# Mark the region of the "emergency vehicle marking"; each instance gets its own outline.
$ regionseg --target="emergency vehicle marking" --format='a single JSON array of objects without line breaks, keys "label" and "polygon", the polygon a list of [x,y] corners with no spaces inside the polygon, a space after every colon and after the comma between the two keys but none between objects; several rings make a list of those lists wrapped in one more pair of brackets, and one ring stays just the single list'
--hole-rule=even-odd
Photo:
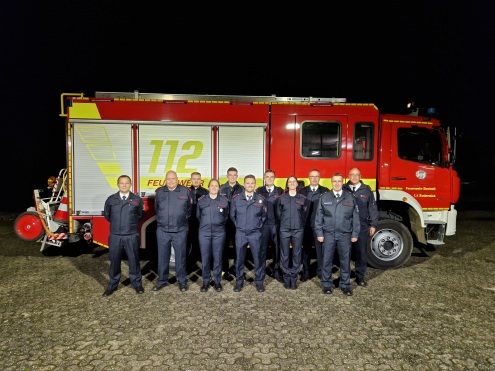
[{"label": "emergency vehicle marking", "polygon": [[383,119],[384,122],[399,123],[411,124],[418,125],[422,124],[423,125],[433,125],[433,123],[429,121],[415,121],[403,120],[399,120]]},{"label": "emergency vehicle marking", "polygon": [[70,109],[70,113],[71,119],[76,118],[102,119],[101,117],[96,103],[77,103],[75,101]]},{"label": "emergency vehicle marking", "polygon": [[[189,150],[194,147],[193,153],[183,155],[178,158],[176,171],[179,173],[190,173],[197,170],[197,168],[187,168],[186,165],[188,160],[200,158],[203,151],[203,143],[199,141],[186,141],[182,146],[182,150]],[[163,173],[166,173],[167,169],[172,169],[176,156],[179,145],[179,140],[167,140],[164,144],[170,147]],[[149,143],[155,147],[151,160],[149,170],[150,174],[156,172],[156,170],[163,146],[163,140],[153,140]]]},{"label": "emergency vehicle marking", "polygon": [[119,164],[109,137],[105,127],[99,126],[77,126],[75,129],[81,139],[86,145],[88,151],[92,158],[94,159],[101,171],[109,185],[113,188],[118,188],[115,186],[118,175],[123,173]]}]

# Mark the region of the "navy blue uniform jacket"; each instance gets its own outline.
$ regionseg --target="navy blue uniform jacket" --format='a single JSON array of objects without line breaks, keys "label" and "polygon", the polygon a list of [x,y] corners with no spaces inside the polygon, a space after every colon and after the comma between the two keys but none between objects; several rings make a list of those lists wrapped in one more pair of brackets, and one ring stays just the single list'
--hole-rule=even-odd
[{"label": "navy blue uniform jacket", "polygon": [[230,211],[230,217],[236,227],[236,229],[245,233],[249,233],[256,230],[260,230],[264,223],[267,215],[266,199],[261,195],[254,192],[253,194],[253,198],[250,202],[246,198],[245,193],[234,195],[231,202]]},{"label": "navy blue uniform jacket", "polygon": [[219,195],[213,200],[208,194],[199,198],[198,203],[197,201],[196,216],[199,221],[199,230],[211,231],[213,232],[218,231],[222,231],[225,229],[225,225],[228,219],[229,209],[228,199],[226,197]]},{"label": "navy blue uniform jacket", "polygon": [[157,218],[157,226],[167,232],[180,232],[188,228],[188,220],[191,214],[193,199],[192,201],[190,189],[182,185],[178,185],[172,192],[165,186],[161,187],[156,190],[155,203],[155,207]]},{"label": "navy blue uniform jacket", "polygon": [[275,205],[278,199],[284,192],[282,188],[274,185],[274,189],[271,196],[270,194],[269,196],[266,186],[261,186],[256,189],[256,193],[262,195],[267,201],[267,218],[265,223],[268,225],[273,225],[278,224],[278,220],[277,215],[275,210],[276,206]]},{"label": "navy blue uniform jacket", "polygon": [[[368,226],[377,228],[378,224],[379,214],[377,208],[376,202],[372,191],[370,187],[362,182],[360,182],[361,184],[359,188],[353,193],[356,199],[359,210],[360,222],[362,227]],[[352,186],[349,182],[342,187],[351,192]]]},{"label": "navy blue uniform jacket", "polygon": [[355,197],[349,191],[341,190],[342,195],[338,203],[333,191],[327,192],[320,197],[316,210],[315,217],[315,230],[318,237],[323,237],[325,233],[329,233],[337,239],[346,234],[351,234],[351,238],[358,238],[360,229],[359,213]]},{"label": "navy blue uniform jacket", "polygon": [[227,198],[229,202],[230,203],[234,195],[236,195],[244,192],[244,187],[237,182],[236,183],[234,187],[230,187],[229,183],[228,182],[221,185],[219,192],[220,195],[227,197]]},{"label": "navy blue uniform jacket", "polygon": [[142,199],[134,193],[130,192],[128,197],[124,202],[120,196],[120,192],[110,195],[107,199],[104,206],[104,216],[106,220],[110,222],[110,233],[117,235],[128,235],[137,234],[139,221],[144,217],[144,207]]},{"label": "navy blue uniform jacket", "polygon": [[326,186],[319,185],[315,193],[311,191],[311,187],[309,184],[298,192],[307,197],[311,202],[310,208],[308,212],[307,224],[309,224],[313,229],[314,225],[315,213],[318,202],[321,195],[329,191],[329,188],[325,187]]},{"label": "navy blue uniform jacket", "polygon": [[308,215],[309,206],[311,202],[303,195],[298,193],[292,198],[288,192],[278,198],[277,207],[277,214],[280,221],[280,230],[285,230],[304,229]]}]

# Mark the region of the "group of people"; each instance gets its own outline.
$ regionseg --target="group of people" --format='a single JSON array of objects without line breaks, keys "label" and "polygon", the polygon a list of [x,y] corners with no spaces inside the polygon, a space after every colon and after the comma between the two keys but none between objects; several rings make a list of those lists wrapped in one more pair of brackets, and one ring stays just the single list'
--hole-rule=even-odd
[{"label": "group of people", "polygon": [[[316,251],[316,271],[324,294],[332,294],[334,288],[332,273],[335,250],[338,254],[340,273],[339,287],[344,295],[351,296],[351,252],[354,256],[356,284],[366,286],[366,245],[369,237],[375,233],[378,222],[378,212],[374,196],[370,187],[361,181],[361,174],[358,168],[350,169],[348,182],[344,184],[344,176],[338,172],[332,175],[332,189],[320,185],[320,172],[316,169],[309,171],[309,185],[303,187],[296,176],[288,176],[284,189],[275,185],[275,172],[270,169],[264,172],[264,185],[257,188],[255,175],[245,175],[242,186],[238,181],[238,170],[232,167],[227,170],[227,182],[221,185],[217,179],[210,179],[207,189],[201,186],[201,173],[191,173],[191,188],[179,184],[177,173],[171,170],[166,173],[166,184],[156,190],[155,201],[158,253],[157,281],[151,290],[158,291],[168,285],[171,252],[174,248],[176,277],[180,292],[188,291],[188,255],[195,260],[200,257],[193,252],[200,252],[202,276],[201,292],[206,292],[212,285],[217,292],[223,291],[221,280],[229,273],[229,251],[234,250],[233,268],[235,276],[234,292],[239,292],[244,288],[246,256],[251,254],[254,265],[254,282],[258,292],[264,292],[268,257],[271,250],[271,265],[267,270],[288,289],[297,289],[298,277],[302,283],[311,278],[310,259],[314,247]],[[109,296],[117,289],[121,275],[121,260],[124,250],[128,258],[131,284],[139,295],[144,292],[139,265],[139,244],[138,223],[144,217],[143,202],[139,196],[131,192],[131,178],[123,174],[118,180],[118,192],[108,197],[105,203],[104,216],[110,223],[109,249],[110,261],[110,283],[102,296]]]}]

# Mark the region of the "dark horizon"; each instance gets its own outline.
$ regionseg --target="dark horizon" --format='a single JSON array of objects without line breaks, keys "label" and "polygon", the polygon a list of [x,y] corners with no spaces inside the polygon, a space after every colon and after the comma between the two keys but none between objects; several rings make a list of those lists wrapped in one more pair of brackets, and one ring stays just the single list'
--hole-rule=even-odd
[{"label": "dark horizon", "polygon": [[344,97],[354,103],[374,103],[383,113],[406,113],[406,103],[414,101],[421,107],[436,107],[440,119],[460,134],[456,167],[464,184],[494,183],[495,162],[495,156],[491,150],[495,130],[487,113],[491,105],[492,88],[478,88],[493,81],[492,65],[493,57],[487,53],[495,34],[490,26],[495,5],[484,1],[469,2],[469,7],[445,1],[405,3],[387,2],[376,4],[355,2],[345,3],[316,2],[289,8],[277,3],[245,6],[240,13],[232,10],[229,3],[202,3],[192,6],[178,3],[115,1],[74,3],[58,2],[42,3],[26,0],[5,2],[0,5],[1,28],[5,37],[1,65],[4,75],[4,88],[1,92],[4,122],[8,130],[2,152],[8,161],[2,191],[9,196],[0,209],[6,211],[23,211],[32,204],[32,189],[45,186],[47,178],[66,166],[64,120],[60,116],[60,93],[80,93],[91,96],[97,91],[135,91],[162,93]]}]

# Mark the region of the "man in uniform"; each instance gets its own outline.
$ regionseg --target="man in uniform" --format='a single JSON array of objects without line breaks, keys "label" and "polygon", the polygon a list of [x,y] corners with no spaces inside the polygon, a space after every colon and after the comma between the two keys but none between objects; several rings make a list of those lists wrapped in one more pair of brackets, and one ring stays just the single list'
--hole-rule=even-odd
[{"label": "man in uniform", "polygon": [[[222,185],[221,185],[219,194],[227,198],[229,202],[229,208],[234,195],[244,192],[244,187],[237,182],[238,176],[238,170],[234,167],[230,167],[227,171],[227,177],[228,181]],[[235,237],[236,229],[234,224],[230,218],[229,218],[226,225],[226,233],[225,246],[223,252],[223,260],[222,262],[223,266],[224,278],[227,278],[229,274],[229,252],[233,250],[234,260],[234,271],[235,269]],[[229,249],[231,244],[233,245],[233,249]]]},{"label": "man in uniform", "polygon": [[314,230],[314,219],[316,206],[321,195],[330,190],[328,188],[319,184],[320,180],[320,173],[318,169],[314,169],[309,172],[309,180],[310,184],[300,190],[300,193],[306,197],[311,202],[305,227],[302,254],[302,265],[303,267],[301,275],[301,282],[307,281],[310,277],[310,258],[313,245],[315,245],[317,265],[317,275],[319,279],[321,277],[322,255],[322,244],[317,239]]},{"label": "man in uniform", "polygon": [[352,244],[357,241],[360,229],[359,212],[356,200],[352,193],[342,189],[343,185],[343,176],[339,173],[335,173],[332,177],[332,190],[322,195],[319,200],[316,210],[315,217],[315,230],[318,240],[322,245],[323,260],[322,261],[321,282],[324,294],[331,294],[333,290],[332,274],[334,253],[337,249],[340,263],[340,281],[339,286],[344,295],[351,296],[352,292],[350,285],[350,256]]},{"label": "man in uniform", "polygon": [[357,242],[353,243],[353,249],[355,260],[355,269],[356,283],[363,287],[367,286],[366,276],[367,268],[367,247],[368,238],[374,234],[378,225],[378,211],[374,195],[370,187],[362,182],[360,169],[356,168],[352,168],[349,172],[349,181],[344,185],[344,189],[346,189],[353,193],[356,199],[359,210],[360,226],[359,236]]},{"label": "man in uniform", "polygon": [[279,281],[282,281],[280,266],[280,250],[278,232],[279,234],[279,222],[275,210],[277,199],[285,192],[282,188],[274,185],[275,177],[275,172],[269,168],[264,174],[264,179],[265,185],[257,188],[256,192],[261,195],[264,196],[267,201],[267,218],[262,228],[261,247],[261,263],[266,264],[268,247],[271,243],[272,249],[272,267],[273,277]]},{"label": "man in uniform", "polygon": [[247,175],[244,179],[244,184],[245,192],[236,195],[232,198],[230,210],[230,217],[236,228],[236,232],[235,236],[236,242],[236,259],[235,263],[236,273],[236,284],[234,288],[235,293],[241,291],[244,285],[244,266],[247,249],[249,244],[254,261],[255,277],[254,281],[258,292],[265,291],[263,283],[265,272],[265,268],[260,260],[260,251],[261,229],[265,221],[267,212],[266,199],[262,196],[254,191],[256,184],[256,179],[254,175]]},{"label": "man in uniform", "polygon": [[180,291],[184,292],[188,290],[187,281],[186,256],[188,229],[188,220],[191,214],[192,202],[191,193],[189,188],[178,184],[178,177],[176,171],[168,171],[166,174],[166,185],[157,189],[155,197],[155,206],[157,221],[158,266],[158,280],[152,291],[158,291],[167,285],[168,281],[170,259],[172,243],[175,251],[175,269]]},{"label": "man in uniform", "polygon": [[102,296],[110,296],[117,290],[121,276],[121,261],[124,250],[127,256],[129,267],[129,273],[131,284],[139,295],[144,292],[142,285],[142,277],[140,268],[138,223],[144,217],[144,207],[142,199],[134,193],[130,192],[131,184],[130,176],[122,175],[118,179],[117,184],[120,191],[108,197],[104,206],[104,216],[106,220],[110,222],[109,248],[110,266],[109,273],[110,281],[107,288]]},{"label": "man in uniform", "polygon": [[197,263],[200,258],[200,249],[198,239],[199,220],[196,216],[196,207],[198,199],[202,196],[208,194],[208,190],[202,186],[201,173],[196,171],[191,173],[190,182],[191,180],[191,195],[193,202],[189,223],[188,242],[187,263],[188,271],[193,271],[197,269]]}]

